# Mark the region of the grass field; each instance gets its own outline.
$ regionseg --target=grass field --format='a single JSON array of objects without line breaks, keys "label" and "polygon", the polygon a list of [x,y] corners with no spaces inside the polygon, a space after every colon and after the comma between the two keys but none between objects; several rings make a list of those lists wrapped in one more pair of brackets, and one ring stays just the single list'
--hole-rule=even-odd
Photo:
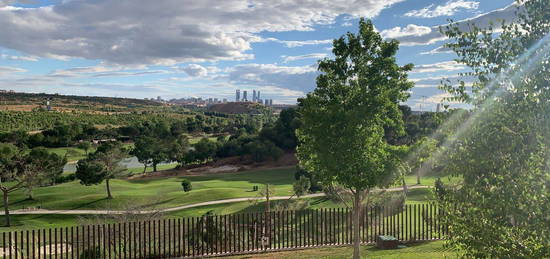
[{"label": "grass field", "polygon": [[[254,184],[260,187],[267,183],[271,184],[276,196],[291,196],[295,169],[289,168],[266,169],[206,176],[194,176],[184,177],[192,181],[193,190],[187,193],[183,192],[181,185],[182,177],[155,178],[138,180],[117,179],[110,181],[114,199],[110,200],[105,199],[106,195],[105,184],[85,186],[76,181],[49,187],[41,187],[34,190],[34,200],[28,200],[24,190],[19,190],[10,194],[10,210],[26,208],[61,209],[123,209],[131,205],[142,205],[147,208],[166,208],[201,202],[242,197],[256,197],[259,193],[251,191]],[[263,203],[241,202],[197,207],[169,213],[168,217],[199,216],[211,210],[216,214],[225,214],[260,211],[264,207]],[[0,231],[23,228],[52,227],[78,224],[76,215],[14,215],[14,227],[9,229],[0,229]],[[407,204],[422,203],[431,197],[431,189],[414,189],[409,191]],[[330,208],[343,206],[323,198],[311,198],[307,200],[309,208]],[[435,177],[422,177],[422,183],[428,185],[433,184]],[[415,183],[415,176],[407,176],[406,183]],[[272,201],[272,206],[276,206],[280,201]],[[141,173],[142,168],[131,169]],[[442,178],[446,182],[455,180]],[[165,165],[168,168],[175,165]]]},{"label": "grass field", "polygon": [[[409,244],[404,248],[393,250],[382,250],[378,249],[373,246],[362,246],[361,252],[362,254],[362,258],[415,259],[424,259],[428,258],[432,259],[449,258],[459,258],[457,252],[443,247],[444,241],[431,242]],[[305,258],[332,259],[351,258],[353,250],[351,247],[334,247],[332,248],[319,248],[291,251],[270,253],[249,255],[226,257],[233,259],[256,258]]]},{"label": "grass field", "polygon": [[[84,215],[49,215],[12,215],[13,226],[9,229],[0,227],[0,231],[21,230],[25,229],[46,228],[75,225],[79,225],[80,221],[96,216]],[[260,212],[264,210],[265,206],[265,202],[258,202],[249,201],[245,202],[238,202],[232,203],[212,205],[197,207],[168,213],[164,215],[169,218],[190,217],[200,216],[205,214],[210,211],[217,215],[222,215],[238,213]],[[317,197],[313,198],[301,199],[300,203],[306,203],[308,208],[316,209],[319,208],[340,208],[344,206],[343,204],[334,202],[323,197]],[[424,203],[432,196],[429,189],[416,189],[409,192],[408,197],[407,204]],[[285,202],[282,200],[270,201],[273,209],[279,204]]]}]

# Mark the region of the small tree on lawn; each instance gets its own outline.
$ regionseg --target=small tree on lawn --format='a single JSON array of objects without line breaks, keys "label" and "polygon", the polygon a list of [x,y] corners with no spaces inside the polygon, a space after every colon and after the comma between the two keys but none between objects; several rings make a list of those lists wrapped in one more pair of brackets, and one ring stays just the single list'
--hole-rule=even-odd
[{"label": "small tree on lawn", "polygon": [[364,199],[373,188],[387,186],[392,180],[396,162],[391,147],[384,138],[384,127],[394,127],[398,133],[403,133],[402,116],[398,103],[406,100],[408,96],[407,91],[414,85],[407,78],[407,71],[412,70],[412,65],[399,66],[396,62],[395,55],[398,49],[398,41],[383,41],[371,22],[361,19],[358,34],[348,33],[333,42],[334,59],[325,59],[319,62],[319,69],[322,74],[317,77],[317,88],[305,98],[299,101],[299,112],[303,123],[297,132],[300,144],[297,149],[300,165],[305,169],[316,174],[321,181],[328,185],[336,183],[345,187],[353,196],[353,229],[354,247],[353,258],[360,258],[360,217]]},{"label": "small tree on lawn", "polygon": [[87,155],[88,155],[88,151],[89,151],[91,147],[91,143],[88,141],[83,141],[79,143],[78,142],[77,147],[80,149],[84,150],[86,154]]},{"label": "small tree on lawn", "polygon": [[108,199],[112,199],[112,196],[110,186],[110,180],[122,175],[127,169],[119,163],[127,157],[127,153],[119,142],[114,143],[106,143],[99,146],[96,152],[90,154],[87,159],[80,160],[77,164],[76,178],[79,179],[81,184],[86,185],[99,184],[105,181]]}]

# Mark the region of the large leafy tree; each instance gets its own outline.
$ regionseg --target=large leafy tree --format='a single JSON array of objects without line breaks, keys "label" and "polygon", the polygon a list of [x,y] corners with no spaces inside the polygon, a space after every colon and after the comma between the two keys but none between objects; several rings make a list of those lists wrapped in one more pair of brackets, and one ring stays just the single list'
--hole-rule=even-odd
[{"label": "large leafy tree", "polygon": [[113,198],[111,193],[110,184],[110,180],[123,175],[126,169],[121,163],[122,160],[128,156],[128,153],[120,143],[116,142],[114,143],[106,143],[99,146],[96,152],[89,154],[87,158],[79,161],[77,164],[77,170],[75,174],[76,178],[79,179],[81,184],[86,185],[92,185],[99,184],[105,181],[106,185],[107,196],[108,200]]},{"label": "large leafy tree", "polygon": [[21,172],[20,179],[24,182],[24,186],[27,192],[28,197],[31,201],[33,198],[33,189],[39,185],[48,182],[51,184],[55,184],[56,179],[63,173],[63,168],[67,162],[66,158],[50,152],[46,149],[42,147],[38,147],[33,149],[23,158],[22,163],[19,163],[18,168]]},{"label": "large leafy tree", "polygon": [[463,183],[444,192],[439,199],[445,213],[447,222],[450,226],[449,244],[460,248],[467,257],[484,258],[545,258],[550,257],[550,181],[550,20],[550,6],[546,0],[518,1],[518,21],[493,28],[481,29],[471,25],[467,31],[457,24],[452,24],[443,30],[452,41],[447,45],[457,53],[459,62],[469,66],[472,71],[469,75],[477,79],[470,88],[463,81],[456,86],[448,83],[443,86],[457,100],[472,104],[473,108],[466,131],[458,132],[449,146],[445,159],[448,172],[463,176]]},{"label": "large leafy tree", "polygon": [[385,186],[391,182],[397,160],[393,154],[391,145],[386,142],[384,128],[390,127],[399,132],[403,132],[402,114],[399,108],[399,102],[407,100],[408,91],[413,85],[407,78],[407,71],[412,70],[412,65],[398,66],[395,56],[399,46],[397,41],[384,41],[376,30],[371,22],[361,19],[358,34],[348,33],[333,42],[334,59],[325,59],[319,62],[319,69],[321,73],[317,78],[317,88],[299,101],[299,113],[303,122],[297,133],[300,144],[297,149],[300,165],[305,169],[314,173],[317,178],[325,184],[339,184],[351,192],[354,198],[353,213],[354,258],[359,258],[360,252],[359,219],[365,198],[373,188]]},{"label": "large leafy tree", "polygon": [[23,155],[20,151],[15,145],[6,143],[0,143],[0,189],[3,194],[3,202],[5,213],[5,226],[10,226],[9,201],[9,193],[10,193],[19,189],[23,186],[24,182],[17,179],[21,174],[19,170],[17,170],[18,161],[22,160],[22,155]]}]

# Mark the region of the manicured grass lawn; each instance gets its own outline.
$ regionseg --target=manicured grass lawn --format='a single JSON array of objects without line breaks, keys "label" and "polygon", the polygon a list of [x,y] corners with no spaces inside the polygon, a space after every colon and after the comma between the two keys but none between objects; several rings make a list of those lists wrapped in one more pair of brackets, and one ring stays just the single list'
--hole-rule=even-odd
[{"label": "manicured grass lawn", "polygon": [[[49,151],[63,157],[63,156],[67,155],[67,161],[71,162],[72,161],[77,161],[86,157],[86,153],[84,150],[74,147],[62,147],[58,148],[48,148]],[[89,152],[94,152],[95,148],[90,148],[91,149],[87,151]]]},{"label": "manicured grass lawn", "polygon": [[[390,250],[382,250],[378,249],[373,246],[362,246],[361,252],[362,258],[371,258],[420,259],[431,258],[429,259],[450,258],[458,258],[458,254],[454,251],[449,249],[443,248],[443,241],[437,241],[433,242],[410,244],[405,248]],[[332,259],[351,258],[353,250],[352,247],[336,247],[332,248],[319,248],[291,251],[260,254],[226,257],[234,259],[241,258],[305,258]]]},{"label": "manicured grass lawn", "polygon": [[11,205],[10,210],[28,207],[40,207],[46,209],[95,209],[102,208],[115,209],[121,205],[129,203],[138,204],[150,204],[149,208],[154,206],[165,208],[200,202],[241,197],[253,197],[257,194],[251,191],[254,185],[272,184],[277,196],[292,194],[292,187],[294,168],[284,168],[280,169],[258,170],[227,174],[221,174],[209,176],[196,176],[184,177],[192,181],[193,190],[187,193],[183,192],[181,185],[182,177],[174,177],[157,179],[135,180],[126,180],[118,179],[110,181],[114,199],[106,200],[105,184],[86,186],[82,185],[77,181],[61,184],[54,186],[36,188],[33,195],[35,200],[27,200],[24,190],[19,190],[10,194]]},{"label": "manicured grass lawn", "polygon": [[[157,170],[160,171],[173,169],[179,164],[175,163],[171,163],[169,164],[165,164],[159,165],[157,166]],[[133,174],[139,173],[143,173],[143,167],[139,167],[137,168],[128,168],[127,171]],[[148,166],[146,172],[153,172],[153,168],[152,166]]]}]

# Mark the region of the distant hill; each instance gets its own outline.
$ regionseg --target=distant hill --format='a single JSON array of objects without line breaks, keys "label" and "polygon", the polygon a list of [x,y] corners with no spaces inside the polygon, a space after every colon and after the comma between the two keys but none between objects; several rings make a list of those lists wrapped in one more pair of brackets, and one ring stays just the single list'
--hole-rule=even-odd
[{"label": "distant hill", "polygon": [[221,113],[232,114],[261,114],[263,109],[266,109],[266,107],[258,103],[246,102],[232,102],[228,103],[214,104],[208,107],[208,111]]},{"label": "distant hill", "polygon": [[0,106],[2,110],[25,111],[30,111],[35,109],[46,108],[46,102],[49,101],[53,110],[62,111],[69,111],[124,112],[134,111],[138,108],[151,108],[163,106],[163,104],[153,101],[140,99],[86,96],[63,95],[39,93],[40,94],[9,92],[2,92],[0,95]]}]

